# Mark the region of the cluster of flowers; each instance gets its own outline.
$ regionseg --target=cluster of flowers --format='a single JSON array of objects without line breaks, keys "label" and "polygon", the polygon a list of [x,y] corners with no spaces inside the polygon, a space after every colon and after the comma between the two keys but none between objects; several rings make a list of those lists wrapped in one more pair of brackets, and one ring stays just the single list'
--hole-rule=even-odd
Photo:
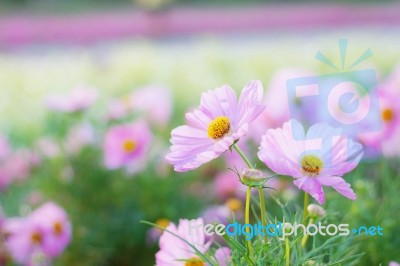
[{"label": "cluster of flowers", "polygon": [[52,202],[47,202],[25,217],[0,217],[0,264],[5,263],[11,259],[16,262],[22,265],[51,265],[51,260],[60,255],[69,243],[71,238],[71,225],[66,213],[61,207]]},{"label": "cluster of flowers", "polygon": [[[171,116],[172,104],[172,99],[168,90],[160,86],[150,86],[136,90],[131,94],[123,98],[111,100],[101,123],[111,123],[100,142],[93,124],[80,113],[86,112],[98,100],[98,93],[96,89],[83,85],[79,85],[65,94],[58,94],[48,95],[45,100],[46,107],[51,111],[71,116],[72,124],[63,137],[43,136],[38,139],[31,150],[26,149],[12,150],[9,139],[0,135],[0,189],[4,190],[13,183],[27,179],[31,174],[34,166],[40,167],[42,162],[64,156],[77,156],[86,146],[103,146],[104,154],[104,165],[106,169],[125,168],[130,175],[144,169],[149,156],[150,144],[154,139],[151,127],[161,127],[166,126]],[[0,265],[10,260],[23,265],[50,265],[53,258],[61,254],[70,241],[71,235],[71,225],[64,210],[59,206],[53,203],[47,203],[23,218],[7,218],[1,214],[0,223],[1,238],[0,245]],[[45,200],[40,191],[36,191],[27,196],[28,206],[37,205]],[[66,165],[59,178],[67,180],[73,177],[73,170]]]},{"label": "cluster of flowers", "polygon": [[[257,156],[273,173],[294,177],[293,184],[310,195],[322,205],[325,201],[324,186],[331,187],[347,198],[355,200],[356,196],[350,186],[342,177],[356,167],[364,154],[361,142],[366,146],[379,149],[386,156],[394,156],[398,150],[393,149],[394,144],[399,142],[400,123],[398,119],[400,112],[396,100],[400,95],[400,81],[397,74],[389,77],[378,90],[381,107],[383,126],[379,132],[358,134],[354,136],[359,142],[353,140],[344,135],[340,128],[333,128],[326,123],[316,123],[306,130],[298,120],[289,120],[288,96],[285,92],[287,79],[302,75],[306,72],[294,70],[280,72],[274,79],[266,97],[263,97],[263,89],[260,81],[251,81],[246,85],[238,99],[233,89],[226,85],[202,94],[200,107],[186,114],[187,125],[179,126],[172,131],[171,148],[165,159],[173,165],[176,172],[184,172],[193,170],[222,155],[229,150],[235,149],[245,162],[247,167],[240,176],[241,181],[245,186],[261,188],[267,180],[260,171],[256,170],[237,145],[238,140],[248,134],[255,140],[261,140]],[[199,239],[194,239],[188,235],[187,220],[181,220],[177,228],[173,223],[169,223],[160,239],[160,250],[156,255],[156,265],[203,265],[201,260],[188,242],[204,253],[210,244],[203,241],[203,236]],[[305,105],[304,117],[312,115]],[[226,247],[224,255],[231,254]],[[231,184],[237,180],[232,180],[223,184]],[[262,102],[269,103],[267,110]],[[249,127],[254,121],[255,127]],[[200,262],[197,264],[190,264],[194,261]],[[269,129],[283,125],[281,128]],[[224,263],[230,260],[227,256]],[[318,114],[314,109],[310,111]],[[224,181],[229,181],[227,176]]]}]

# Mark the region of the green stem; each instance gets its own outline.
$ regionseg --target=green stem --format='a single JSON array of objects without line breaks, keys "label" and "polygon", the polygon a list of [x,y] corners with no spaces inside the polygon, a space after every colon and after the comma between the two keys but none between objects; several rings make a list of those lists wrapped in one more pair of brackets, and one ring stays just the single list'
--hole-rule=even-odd
[{"label": "green stem", "polygon": [[304,222],[308,214],[307,208],[309,204],[309,194],[306,192],[305,191],[304,198],[303,214],[303,220]]},{"label": "green stem", "polygon": [[253,169],[253,166],[252,165],[246,156],[237,145],[238,144],[234,144],[233,147],[238,153],[243,160],[249,168]]},{"label": "green stem", "polygon": [[[301,242],[301,246],[304,248],[306,246],[308,239],[309,235],[305,232],[305,233],[303,237]],[[313,218],[310,218],[309,224],[312,224],[314,222]]]},{"label": "green stem", "polygon": [[[250,210],[251,192],[251,187],[248,187],[247,192],[246,199],[245,216],[245,224],[250,224]],[[247,240],[247,244],[249,253],[251,256],[253,253],[253,249],[252,245],[251,240]],[[250,229],[247,226],[246,228],[246,231],[248,234]]]},{"label": "green stem", "polygon": [[[263,188],[258,188],[259,196],[260,200],[261,218],[262,225],[265,229],[266,227],[266,211],[264,193],[262,189]],[[238,153],[243,160],[249,168],[253,169],[253,167],[250,161],[238,146],[237,144],[234,144],[233,147]],[[265,236],[264,241],[267,242],[267,236]],[[266,233],[267,235],[267,231],[265,231]]]},{"label": "green stem", "polygon": [[289,241],[287,237],[285,237],[285,249],[286,253],[285,251],[286,257],[286,266],[290,266],[290,250]]},{"label": "green stem", "polygon": [[260,201],[261,215],[261,219],[262,225],[265,229],[265,231],[264,242],[267,243],[267,236],[266,219],[266,212],[265,203],[264,192],[262,188],[258,188],[259,195]]}]

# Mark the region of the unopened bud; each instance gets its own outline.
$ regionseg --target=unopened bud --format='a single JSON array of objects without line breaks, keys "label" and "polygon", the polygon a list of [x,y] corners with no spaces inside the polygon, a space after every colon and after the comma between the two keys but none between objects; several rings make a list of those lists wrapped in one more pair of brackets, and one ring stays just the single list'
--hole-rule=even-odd
[{"label": "unopened bud", "polygon": [[268,179],[264,177],[262,172],[256,169],[245,169],[242,173],[241,178],[241,182],[245,185],[251,187],[262,187],[267,180]]},{"label": "unopened bud", "polygon": [[326,211],[320,206],[316,204],[310,204],[309,206],[308,204],[307,211],[308,213],[311,217],[318,218],[322,217],[326,215]]}]

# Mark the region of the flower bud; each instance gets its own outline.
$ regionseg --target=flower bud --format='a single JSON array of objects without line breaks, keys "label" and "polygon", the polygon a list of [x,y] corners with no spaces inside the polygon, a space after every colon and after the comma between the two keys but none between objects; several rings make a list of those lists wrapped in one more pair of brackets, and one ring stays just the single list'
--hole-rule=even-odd
[{"label": "flower bud", "polygon": [[240,178],[242,183],[247,186],[252,187],[262,187],[263,185],[267,180],[268,179],[264,177],[262,172],[256,169],[245,169],[242,173],[242,174]]},{"label": "flower bud", "polygon": [[326,211],[320,206],[316,204],[309,204],[307,208],[308,213],[311,217],[318,218],[322,217],[326,215]]}]

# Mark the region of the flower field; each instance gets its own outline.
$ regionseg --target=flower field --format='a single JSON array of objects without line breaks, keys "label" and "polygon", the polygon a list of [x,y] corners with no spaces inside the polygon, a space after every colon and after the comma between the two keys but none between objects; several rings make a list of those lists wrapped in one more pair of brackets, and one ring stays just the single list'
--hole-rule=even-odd
[{"label": "flower field", "polygon": [[[400,195],[400,108],[400,60],[398,28],[360,29],[312,30],[303,34],[292,32],[249,33],[224,35],[202,35],[183,38],[119,40],[89,46],[67,45],[32,45],[16,51],[1,51],[0,59],[0,265],[306,265],[399,265],[400,261]],[[320,100],[299,102],[288,94],[287,81],[292,79],[366,70],[374,70],[377,84],[366,82],[371,103],[360,107],[368,109],[366,124],[344,123],[343,129],[324,113],[326,103]],[[274,225],[274,233],[257,234],[249,227],[238,230],[241,234],[217,235],[198,230],[191,234],[191,227],[201,228],[207,224],[226,226],[235,223],[239,225]],[[347,224],[348,234],[288,234],[294,223],[321,226]],[[342,68],[336,69],[314,58],[319,51],[336,66],[343,62],[337,40],[348,36],[347,54]],[[350,68],[368,48],[373,56]],[[360,77],[351,74],[345,77],[353,81]]]}]

